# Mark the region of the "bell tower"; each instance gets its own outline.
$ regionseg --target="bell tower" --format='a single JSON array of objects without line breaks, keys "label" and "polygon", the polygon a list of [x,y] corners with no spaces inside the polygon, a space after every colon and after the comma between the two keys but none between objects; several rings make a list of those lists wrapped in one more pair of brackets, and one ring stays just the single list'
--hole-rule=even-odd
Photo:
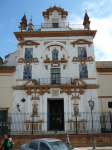
[{"label": "bell tower", "polygon": [[67,11],[63,11],[65,10],[60,7],[61,6],[58,7],[57,8],[55,4],[54,7],[49,6],[51,7],[42,13],[44,18],[44,27],[49,28],[65,28],[67,23],[66,22],[67,17],[68,13]]}]

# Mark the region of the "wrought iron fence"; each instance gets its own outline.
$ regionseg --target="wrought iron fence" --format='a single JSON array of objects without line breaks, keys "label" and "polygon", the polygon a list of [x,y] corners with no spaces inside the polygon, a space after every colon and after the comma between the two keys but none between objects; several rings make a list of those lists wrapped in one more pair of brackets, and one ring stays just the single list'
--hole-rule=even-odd
[{"label": "wrought iron fence", "polygon": [[[8,134],[6,133],[15,134],[35,134],[40,133],[38,134],[55,133],[60,133],[60,132],[64,134],[64,133],[75,134],[91,134],[94,130],[95,135],[97,133],[112,133],[112,119],[111,112],[93,112],[93,131],[92,130],[92,122],[91,113],[89,112],[79,112],[77,115],[72,113],[66,113],[42,113],[38,114],[26,113],[18,113],[8,114],[4,121],[3,116],[1,120],[0,118],[0,134]],[[61,124],[60,122],[61,119]]]},{"label": "wrought iron fence", "polygon": [[45,84],[47,85],[52,84],[72,84],[72,78],[68,77],[54,77],[50,78],[39,78],[38,83],[38,84],[42,85],[46,85]]}]

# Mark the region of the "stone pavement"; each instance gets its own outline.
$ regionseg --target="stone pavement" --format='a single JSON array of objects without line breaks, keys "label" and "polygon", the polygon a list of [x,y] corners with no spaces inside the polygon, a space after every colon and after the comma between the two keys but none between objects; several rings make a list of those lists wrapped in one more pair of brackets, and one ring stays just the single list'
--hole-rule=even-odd
[{"label": "stone pavement", "polygon": [[[76,147],[73,149],[78,150],[92,150],[94,149],[91,147],[80,147],[76,148]],[[112,150],[112,147],[95,147],[97,148],[93,150],[111,150]],[[11,149],[14,150],[20,150],[18,149]]]}]

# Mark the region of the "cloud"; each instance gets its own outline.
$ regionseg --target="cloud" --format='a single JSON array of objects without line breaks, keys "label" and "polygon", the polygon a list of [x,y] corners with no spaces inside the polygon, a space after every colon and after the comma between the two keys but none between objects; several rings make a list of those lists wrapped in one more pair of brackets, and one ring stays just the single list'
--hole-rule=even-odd
[{"label": "cloud", "polygon": [[17,43],[17,40],[10,39],[6,39],[5,41],[15,43]]},{"label": "cloud", "polygon": [[[112,5],[112,0],[111,1],[111,3],[109,0],[103,0],[99,2],[101,3],[97,3],[93,2],[91,3],[87,1],[82,4],[81,9],[85,7],[88,11],[89,10],[88,12],[90,19],[91,22],[90,25],[91,30],[97,30],[96,37],[95,35],[94,42],[95,58],[96,61],[112,61],[112,45],[111,47],[112,39],[112,13],[107,13],[107,11],[112,11],[110,9]],[[70,14],[71,18],[69,20],[70,24],[83,24],[83,19],[85,18],[81,18],[79,15],[75,14]],[[106,5],[105,10],[104,8],[102,13],[102,6],[103,8],[105,4]],[[107,6],[107,1],[109,1],[110,3],[109,2]],[[105,12],[105,16],[104,14]]]},{"label": "cloud", "polygon": [[99,3],[94,3],[96,2],[91,3],[87,1],[83,3],[81,8],[84,9],[86,8],[88,10],[99,10],[100,7],[104,5],[105,1],[106,0],[103,0]]},{"label": "cloud", "polygon": [[103,0],[99,2],[98,1],[98,0],[97,1],[97,3],[93,2],[92,3],[87,1],[82,4],[81,9],[84,10],[82,11],[87,10],[90,17],[95,17],[93,16],[99,17],[107,13],[108,11],[108,13],[112,13],[112,8],[111,10],[112,6],[112,0]]},{"label": "cloud", "polygon": [[0,29],[3,29],[3,24],[0,23]]},{"label": "cloud", "polygon": [[[112,15],[102,18],[96,18],[94,17],[90,18],[91,23],[90,26],[91,30],[97,30],[96,37],[95,35],[94,42],[94,46],[96,61],[112,61],[112,45],[111,47],[112,39]],[[83,20],[80,16],[72,14],[71,17],[70,21],[69,19],[70,24],[82,24]]]},{"label": "cloud", "polygon": [[95,52],[96,56],[96,60],[105,60],[112,61],[112,50],[111,46],[112,38],[112,30],[111,25],[112,19],[112,15],[104,18],[91,18],[92,22],[91,20],[91,28],[92,30],[97,29],[97,33],[95,39],[94,37]]},{"label": "cloud", "polygon": [[10,19],[12,20],[10,21],[14,23],[15,22],[14,19]]}]

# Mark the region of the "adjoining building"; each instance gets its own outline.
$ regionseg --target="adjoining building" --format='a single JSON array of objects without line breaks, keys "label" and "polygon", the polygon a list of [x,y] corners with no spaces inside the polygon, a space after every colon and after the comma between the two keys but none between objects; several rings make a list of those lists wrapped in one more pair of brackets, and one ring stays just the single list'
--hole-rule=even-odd
[{"label": "adjoining building", "polygon": [[98,85],[100,85],[100,87],[98,89],[98,94],[99,104],[99,108],[100,112],[111,112],[112,114],[112,61],[96,61],[97,78]]}]

